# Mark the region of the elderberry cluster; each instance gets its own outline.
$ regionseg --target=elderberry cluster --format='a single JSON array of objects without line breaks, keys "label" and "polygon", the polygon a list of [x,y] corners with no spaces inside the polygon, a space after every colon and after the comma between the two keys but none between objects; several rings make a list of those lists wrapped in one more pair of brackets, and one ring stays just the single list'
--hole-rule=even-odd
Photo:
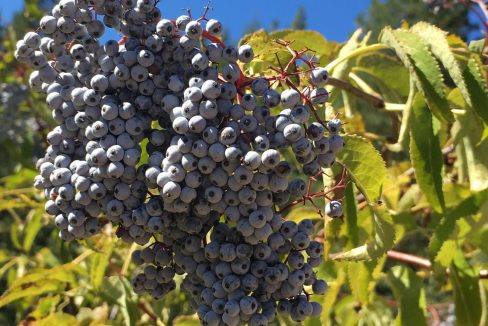
[{"label": "elderberry cluster", "polygon": [[[250,79],[242,75],[241,66],[252,61],[255,54],[249,44],[238,47],[226,46],[217,38],[222,30],[221,22],[204,17],[195,20],[186,14],[174,20],[163,19],[153,0],[62,0],[53,8],[52,14],[41,18],[39,31],[27,33],[17,44],[16,58],[34,69],[30,77],[31,88],[46,94],[46,101],[58,126],[48,133],[46,155],[38,161],[35,186],[46,194],[46,212],[53,216],[63,240],[83,239],[95,235],[107,222],[117,226],[117,235],[125,241],[146,247],[134,252],[132,258],[138,269],[132,279],[134,291],[159,299],[176,288],[175,275],[184,275],[181,286],[192,298],[191,302],[203,325],[267,325],[275,320],[277,313],[288,314],[296,322],[321,314],[320,304],[310,301],[310,293],[323,294],[327,287],[326,282],[317,278],[314,269],[323,259],[323,245],[314,239],[315,232],[313,220],[287,221],[283,213],[290,202],[306,197],[308,190],[306,179],[296,176],[293,165],[281,155],[288,149],[306,177],[315,177],[334,163],[336,155],[345,145],[340,133],[343,124],[340,120],[314,121],[315,106],[326,103],[329,94],[325,88],[328,76],[326,69],[314,68],[308,73],[310,84],[305,90],[273,88],[269,79],[262,77]],[[113,28],[125,36],[119,41],[98,42],[106,27]],[[326,213],[333,218],[342,214],[341,202],[332,201],[326,205]],[[141,159],[147,152],[147,161]]]}]

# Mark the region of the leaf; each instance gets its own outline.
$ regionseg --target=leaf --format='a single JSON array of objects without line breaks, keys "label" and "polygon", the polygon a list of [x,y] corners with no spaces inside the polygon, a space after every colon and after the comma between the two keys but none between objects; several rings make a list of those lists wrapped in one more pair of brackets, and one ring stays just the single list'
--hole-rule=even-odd
[{"label": "leaf", "polygon": [[461,92],[468,105],[474,109],[483,119],[488,124],[488,112],[486,109],[488,106],[488,101],[487,94],[482,91],[483,87],[479,86],[485,83],[479,78],[474,77],[481,75],[476,71],[475,66],[467,68],[465,63],[457,59],[452,50],[447,39],[447,33],[437,27],[425,22],[420,22],[413,26],[411,30],[428,43],[431,51],[440,61],[447,70],[450,76]]},{"label": "leaf", "polygon": [[464,110],[463,114],[456,115],[456,121],[453,126],[452,131],[454,135],[455,142],[458,144],[457,149],[461,151],[460,160],[466,167],[470,183],[470,189],[473,191],[480,191],[488,188],[488,156],[484,154],[488,151],[488,139],[484,135],[486,127],[478,116],[471,110],[467,109],[467,105],[463,99],[458,89],[454,89],[449,95],[449,99],[452,105],[459,109]]},{"label": "leaf", "polygon": [[380,198],[382,186],[386,179],[387,173],[384,161],[381,156],[371,143],[361,137],[358,136],[344,135],[345,146],[341,152],[337,155],[337,159],[346,169],[349,175],[369,203],[375,202]]},{"label": "leaf", "polygon": [[363,306],[367,305],[369,301],[369,285],[372,279],[372,271],[368,267],[365,262],[347,262],[347,268],[348,282],[352,293],[356,301],[360,303]]},{"label": "leaf", "polygon": [[130,282],[125,278],[117,276],[112,276],[104,279],[100,294],[102,297],[110,303],[118,305],[121,311],[124,321],[124,325],[129,326],[134,326],[140,317],[139,309],[138,308],[136,298],[133,298]]},{"label": "leaf", "polygon": [[50,326],[54,325],[59,326],[64,326],[77,325],[78,323],[77,319],[75,316],[65,313],[54,313],[47,316],[47,317],[37,321],[35,325],[42,326]]},{"label": "leaf", "polygon": [[443,162],[439,139],[434,133],[432,115],[425,105],[421,95],[415,97],[411,115],[411,130],[410,153],[411,161],[415,171],[416,180],[427,199],[437,213],[445,210],[445,204],[442,187],[442,172]]},{"label": "leaf", "polygon": [[417,87],[424,96],[432,113],[438,118],[443,121],[451,122],[454,120],[449,108],[444,89],[444,85],[441,71],[436,60],[428,49],[427,44],[418,36],[406,30],[394,30],[387,26],[382,32],[380,38],[381,42],[393,48],[400,59],[409,70],[415,81]]},{"label": "leaf", "polygon": [[399,304],[399,310],[396,322],[397,325],[427,325],[425,318],[425,307],[421,304],[422,300],[422,282],[412,269],[404,266],[394,266],[388,273],[388,280],[392,287],[393,292],[396,299]]},{"label": "leaf", "polygon": [[450,278],[454,291],[456,321],[457,325],[478,326],[481,318],[481,305],[480,292],[477,273],[474,270],[468,263],[460,250],[455,253],[454,260],[451,265],[450,272]]},{"label": "leaf", "polygon": [[53,280],[41,280],[34,282],[30,283],[26,283],[21,286],[8,289],[0,298],[0,308],[14,301],[27,297],[34,297],[50,292],[50,293],[60,291],[64,288],[63,284],[59,281]]},{"label": "leaf", "polygon": [[410,76],[409,72],[396,56],[383,53],[379,53],[373,56],[365,56],[360,58],[357,63],[352,69],[352,71],[367,75],[372,77],[380,92],[385,99],[389,98],[393,101],[401,101],[399,96],[406,98],[409,93],[409,80]]},{"label": "leaf", "polygon": [[200,324],[200,322],[197,316],[180,316],[176,318],[175,318],[173,322],[175,326],[199,326]]},{"label": "leaf", "polygon": [[366,244],[352,249],[348,251],[336,254],[331,257],[335,260],[358,261],[376,259],[387,253],[385,252],[393,247],[395,239],[395,229],[392,222],[392,218],[384,206],[374,205],[370,207],[374,214],[373,224],[374,228],[374,239]]},{"label": "leaf", "polygon": [[39,282],[44,280],[76,284],[76,280],[74,272],[78,267],[77,265],[72,263],[68,263],[63,265],[57,266],[50,269],[40,269],[19,278],[14,281],[11,285],[9,289],[13,289],[19,287],[24,287],[28,284]]},{"label": "leaf", "polygon": [[334,281],[329,284],[329,287],[324,297],[322,304],[322,309],[321,319],[322,325],[330,325],[330,314],[339,294],[340,290],[342,286],[346,280],[346,274],[343,268],[338,268],[337,275]]},{"label": "leaf", "polygon": [[100,252],[96,252],[90,256],[90,277],[92,286],[97,290],[102,284],[106,269],[109,263],[110,258],[114,247],[115,241],[111,238],[105,237],[107,238],[103,238],[104,244],[103,242],[103,247]]},{"label": "leaf", "polygon": [[62,298],[58,295],[54,296],[48,296],[40,299],[37,304],[35,308],[29,315],[31,317],[38,319],[40,319],[46,316],[47,316],[54,311],[56,307],[59,303],[61,299]]},{"label": "leaf", "polygon": [[26,252],[29,252],[36,237],[42,227],[42,219],[44,212],[44,208],[39,208],[32,212],[34,212],[31,217],[26,223],[24,232],[23,247]]},{"label": "leaf", "polygon": [[269,34],[272,39],[282,39],[288,41],[292,41],[291,47],[294,49],[299,51],[308,48],[312,51],[319,61],[319,65],[323,66],[336,57],[339,51],[340,47],[339,43],[326,40],[322,34],[316,31],[308,30],[300,30],[287,29],[283,30],[275,31]]},{"label": "leaf", "polygon": [[430,240],[429,251],[431,258],[434,259],[445,241],[449,238],[455,227],[456,222],[459,218],[464,217],[478,213],[482,205],[485,204],[488,199],[488,189],[478,193],[475,193],[463,200],[457,205],[455,207],[451,207],[447,209],[445,216],[438,225],[435,230],[433,235]]},{"label": "leaf", "polygon": [[304,219],[322,219],[322,218],[316,209],[312,207],[308,206],[295,206],[290,212],[286,214],[286,218],[287,220],[291,220],[297,223]]},{"label": "leaf", "polygon": [[255,58],[251,63],[245,65],[250,75],[271,73],[269,74],[276,74],[269,67],[279,67],[278,57],[284,66],[292,57],[290,53],[286,49],[286,48],[276,43],[272,37],[264,29],[260,30],[245,36],[239,41],[239,44],[248,44],[252,46]]},{"label": "leaf", "polygon": [[354,183],[348,183],[345,190],[344,197],[344,214],[346,227],[347,231],[347,235],[350,243],[353,248],[359,245],[357,219],[358,219],[357,212],[357,206],[354,188]]},{"label": "leaf", "polygon": [[469,44],[469,49],[470,51],[478,54],[482,54],[486,44],[486,40],[484,38],[482,39],[476,40],[472,40]]},{"label": "leaf", "polygon": [[486,109],[488,106],[488,99],[487,86],[485,77],[486,73],[483,68],[482,64],[473,58],[470,58],[468,62],[466,69],[464,71],[464,76],[466,83],[467,89],[469,92],[470,97],[470,101],[466,101],[482,119],[486,125],[488,122],[488,110]]}]

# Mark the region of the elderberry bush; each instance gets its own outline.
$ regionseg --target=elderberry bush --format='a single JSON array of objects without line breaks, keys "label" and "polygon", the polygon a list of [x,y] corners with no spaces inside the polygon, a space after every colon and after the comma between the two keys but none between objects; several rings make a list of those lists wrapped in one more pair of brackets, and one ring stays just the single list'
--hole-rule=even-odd
[{"label": "elderberry bush", "polygon": [[[290,203],[307,195],[307,177],[316,177],[333,164],[336,155],[345,145],[340,135],[342,123],[338,118],[324,122],[316,119],[315,105],[323,105],[328,99],[327,70],[316,67],[307,72],[310,83],[306,89],[273,87],[267,77],[244,77],[240,65],[251,62],[255,54],[248,44],[238,48],[224,45],[218,37],[223,27],[218,20],[204,18],[195,20],[185,14],[174,20],[163,18],[154,0],[62,0],[53,9],[51,15],[42,17],[38,32],[29,32],[17,45],[16,58],[33,69],[29,81],[32,89],[46,94],[46,101],[58,126],[47,135],[48,146],[45,156],[38,161],[35,184],[46,196],[46,212],[53,216],[61,238],[67,241],[88,238],[98,233],[107,222],[117,227],[117,235],[125,241],[144,246],[131,257],[138,270],[132,278],[133,291],[159,299],[176,288],[175,275],[183,275],[181,286],[191,297],[191,302],[203,325],[267,325],[275,320],[277,314],[289,315],[296,322],[321,314],[321,305],[310,301],[310,294],[324,294],[328,283],[317,278],[314,270],[323,259],[323,245],[314,239],[314,222],[306,218],[298,223],[286,220],[285,209]],[[281,156],[284,149],[290,149],[303,172],[301,178],[292,178],[293,166]],[[343,213],[340,201],[332,201],[326,205],[326,213],[333,218]],[[99,41],[106,28],[112,28],[124,36],[121,40]],[[143,140],[148,160],[141,162]]]}]

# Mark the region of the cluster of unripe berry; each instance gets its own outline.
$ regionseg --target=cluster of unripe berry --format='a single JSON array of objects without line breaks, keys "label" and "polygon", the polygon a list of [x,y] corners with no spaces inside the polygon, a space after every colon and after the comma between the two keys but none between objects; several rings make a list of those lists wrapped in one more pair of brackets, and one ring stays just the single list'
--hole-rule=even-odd
[{"label": "cluster of unripe berry", "polygon": [[[296,224],[281,213],[287,204],[308,194],[307,183],[301,178],[292,178],[294,167],[280,155],[289,147],[305,176],[313,177],[334,163],[336,153],[344,147],[339,119],[313,122],[312,106],[327,102],[328,92],[324,87],[328,77],[326,69],[316,68],[309,71],[310,86],[303,94],[294,87],[280,91],[272,88],[267,78],[255,78],[246,84],[239,63],[249,63],[255,57],[249,44],[236,48],[215,41],[223,28],[219,21],[204,18],[195,20],[185,14],[174,20],[163,19],[153,0],[61,0],[49,16],[42,17],[39,32],[30,32],[17,44],[16,57],[33,68],[29,83],[33,89],[47,94],[46,99],[59,126],[49,133],[46,154],[37,164],[39,174],[34,183],[47,196],[46,211],[53,216],[63,240],[83,239],[98,233],[106,222],[117,226],[117,235],[127,242],[133,242],[146,247],[133,253],[133,262],[140,268],[132,280],[134,290],[159,299],[176,287],[175,275],[185,275],[180,287],[191,295],[192,303],[204,325],[269,325],[278,313],[289,314],[294,321],[302,321],[307,317],[320,315],[321,305],[309,300],[308,287],[314,294],[323,294],[327,287],[325,281],[317,279],[314,269],[322,261],[323,245],[314,239],[314,223],[307,218]],[[105,26],[115,29],[124,35],[122,42],[112,41],[99,44]],[[331,217],[343,214],[340,202],[329,202],[326,210]],[[144,149],[148,156],[147,162],[140,162]],[[97,20],[97,14],[103,16],[103,22]]]}]

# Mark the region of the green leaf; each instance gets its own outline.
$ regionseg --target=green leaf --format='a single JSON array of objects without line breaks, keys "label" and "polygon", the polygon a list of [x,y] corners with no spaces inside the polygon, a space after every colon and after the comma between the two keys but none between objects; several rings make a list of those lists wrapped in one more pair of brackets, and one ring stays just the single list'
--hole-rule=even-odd
[{"label": "green leaf", "polygon": [[469,49],[470,51],[478,54],[482,54],[486,44],[486,40],[484,38],[482,39],[476,40],[472,40],[469,44]]},{"label": "green leaf", "polygon": [[485,78],[486,73],[481,63],[479,63],[476,59],[472,58],[469,60],[465,70],[464,71],[464,77],[466,82],[466,86],[470,96],[467,102],[482,119],[486,125],[488,123],[488,110],[486,109],[488,106],[488,99],[487,86]]},{"label": "green leaf", "polygon": [[0,296],[0,308],[16,300],[28,297],[29,298],[35,297],[47,293],[57,292],[64,289],[63,283],[59,281],[55,280],[40,280],[30,283],[25,283],[21,286],[8,289],[7,291]]},{"label": "green leaf", "polygon": [[322,218],[315,207],[297,205],[290,212],[286,214],[286,219],[289,220],[293,221],[297,223],[304,219],[322,219]]},{"label": "green leaf", "polygon": [[446,212],[445,217],[440,222],[436,228],[429,244],[429,253],[432,259],[435,259],[444,242],[447,241],[454,230],[456,222],[459,218],[464,217],[478,213],[482,205],[485,204],[488,199],[488,189],[478,193],[475,193],[463,200],[457,205],[453,207],[449,207]]},{"label": "green leaf", "polygon": [[93,253],[90,257],[90,277],[92,286],[97,290],[102,284],[106,269],[109,263],[110,258],[114,247],[115,242],[114,239],[108,237],[104,239],[103,246],[101,252],[97,252]]},{"label": "green leaf", "polygon": [[400,59],[409,70],[415,81],[417,87],[424,96],[432,113],[441,120],[451,122],[454,120],[447,101],[444,89],[444,84],[441,71],[435,58],[429,50],[427,45],[422,38],[406,30],[398,29],[396,31],[387,26],[382,32],[380,38],[381,42],[393,48]]},{"label": "green leaf", "polygon": [[335,260],[358,261],[376,259],[387,253],[385,252],[393,247],[395,239],[395,229],[392,222],[392,217],[384,206],[372,205],[370,208],[374,214],[373,224],[374,228],[374,239],[366,244],[352,249],[348,251],[336,254],[331,257]]},{"label": "green leaf", "polygon": [[481,306],[480,292],[477,273],[475,271],[469,264],[464,257],[462,251],[457,251],[455,254],[454,260],[451,265],[450,272],[450,278],[454,291],[456,321],[457,325],[478,326],[480,322],[482,309]]},{"label": "green leaf", "polygon": [[473,191],[480,191],[488,188],[488,156],[484,154],[488,151],[488,139],[485,135],[486,127],[478,116],[471,110],[467,106],[458,89],[454,89],[449,95],[449,99],[452,105],[459,109],[464,110],[463,114],[456,115],[456,121],[453,125],[452,130],[455,142],[458,144],[457,148],[460,153],[459,161],[463,163],[460,168],[466,167],[470,183],[470,189]]},{"label": "green leaf", "polygon": [[291,54],[286,49],[286,48],[276,43],[274,39],[264,29],[260,30],[245,36],[239,41],[239,44],[250,44],[253,48],[255,58],[251,63],[244,65],[250,75],[259,75],[268,73],[275,74],[269,67],[279,67],[278,57],[280,61],[284,66],[292,57]]},{"label": "green leaf", "polygon": [[358,219],[357,212],[357,204],[355,194],[355,188],[353,183],[348,183],[345,190],[344,197],[344,214],[346,227],[347,231],[347,235],[350,243],[353,248],[359,245],[357,219]]},{"label": "green leaf", "polygon": [[358,136],[344,135],[345,147],[337,156],[337,161],[345,167],[349,175],[369,203],[375,202],[380,198],[382,187],[387,175],[385,164],[381,156],[370,142]]},{"label": "green leaf", "polygon": [[38,319],[45,318],[43,317],[47,316],[54,311],[56,307],[59,303],[61,299],[60,295],[55,295],[57,296],[49,296],[41,298],[37,304],[35,308],[29,315],[31,317]]},{"label": "green leaf", "polygon": [[[362,30],[356,30],[351,36],[350,38],[344,45],[341,49],[336,60],[342,57],[345,57],[355,50],[361,46],[360,38],[362,34]],[[342,62],[335,67],[332,72],[332,77],[337,79],[344,80],[347,78],[352,67],[351,63],[356,59],[347,59]],[[339,92],[335,92],[333,87],[329,86],[328,89],[332,94],[331,98],[331,102],[333,102]]]},{"label": "green leaf", "polygon": [[322,325],[331,325],[330,319],[330,315],[332,311],[334,305],[338,297],[341,287],[345,283],[346,279],[346,274],[343,268],[338,267],[337,276],[334,281],[329,283],[329,287],[324,297],[322,304],[322,309],[321,319]]},{"label": "green leaf", "polygon": [[427,42],[432,52],[440,61],[447,70],[450,76],[461,92],[468,105],[474,109],[483,119],[488,124],[488,112],[486,109],[488,106],[488,101],[487,94],[483,92],[483,87],[479,87],[485,83],[480,76],[479,71],[476,71],[475,66],[467,68],[465,63],[457,59],[451,48],[447,39],[448,34],[437,27],[425,22],[420,22],[413,26],[411,30]]},{"label": "green leaf", "polygon": [[392,287],[393,292],[396,299],[399,304],[399,310],[396,322],[397,325],[417,325],[415,326],[427,325],[425,317],[425,305],[421,303],[425,300],[422,297],[422,280],[416,275],[414,271],[407,267],[403,266],[394,266],[388,273],[388,280]]},{"label": "green leaf", "polygon": [[34,211],[30,219],[26,223],[24,232],[23,247],[26,252],[29,252],[36,237],[42,227],[42,218],[45,210],[41,207]]},{"label": "green leaf", "polygon": [[284,30],[274,31],[269,34],[272,39],[281,39],[292,42],[291,47],[294,49],[299,51],[307,48],[313,51],[318,60],[320,65],[323,66],[336,57],[339,51],[340,47],[339,43],[326,40],[322,34],[316,31],[308,30],[300,30],[286,29]]},{"label": "green leaf", "polygon": [[197,316],[180,316],[176,318],[175,318],[173,322],[175,326],[199,326],[200,324],[200,322]]},{"label": "green leaf", "polygon": [[366,262],[347,262],[347,268],[348,282],[352,293],[356,301],[360,303],[364,306],[368,304],[369,300],[369,285],[372,280],[372,270],[368,266]]},{"label": "green leaf", "polygon": [[445,204],[442,187],[442,175],[443,159],[438,136],[434,134],[432,115],[425,105],[422,97],[419,94],[414,101],[411,116],[411,130],[410,153],[411,161],[415,171],[416,180],[427,199],[437,213],[445,210]]},{"label": "green leaf", "polygon": [[100,294],[106,300],[110,303],[118,305],[121,311],[124,321],[124,325],[129,326],[136,325],[136,322],[140,319],[140,315],[137,303],[137,299],[133,297],[130,282],[125,278],[117,276],[112,276],[104,279]]},{"label": "green leaf", "polygon": [[54,325],[59,326],[64,326],[77,325],[78,323],[77,319],[75,316],[65,313],[54,313],[47,316],[47,317],[37,321],[35,325],[42,326],[50,326]]},{"label": "green leaf", "polygon": [[72,263],[68,263],[63,265],[57,266],[50,269],[42,269],[36,270],[15,280],[11,285],[9,289],[12,289],[20,287],[24,287],[32,283],[36,283],[42,281],[50,281],[67,283],[76,284],[76,278],[74,274],[75,271],[78,267],[78,265]]}]

